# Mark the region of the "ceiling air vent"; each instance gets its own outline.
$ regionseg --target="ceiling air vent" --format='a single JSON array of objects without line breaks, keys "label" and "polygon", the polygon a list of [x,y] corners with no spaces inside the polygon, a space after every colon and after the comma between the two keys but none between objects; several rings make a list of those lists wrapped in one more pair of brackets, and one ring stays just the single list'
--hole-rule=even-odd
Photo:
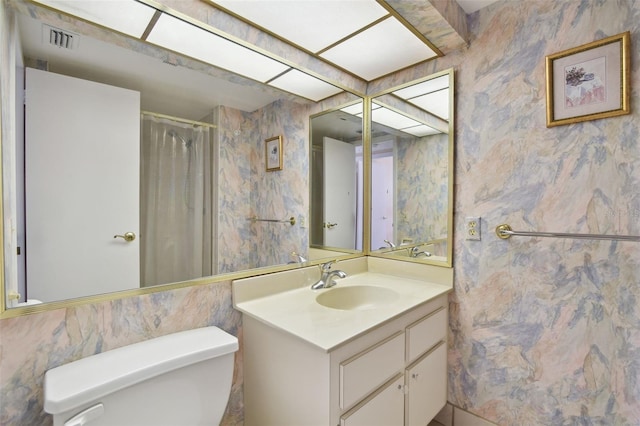
[{"label": "ceiling air vent", "polygon": [[46,25],[43,25],[43,41],[57,47],[71,50],[77,48],[79,40],[79,35],[74,33]]}]

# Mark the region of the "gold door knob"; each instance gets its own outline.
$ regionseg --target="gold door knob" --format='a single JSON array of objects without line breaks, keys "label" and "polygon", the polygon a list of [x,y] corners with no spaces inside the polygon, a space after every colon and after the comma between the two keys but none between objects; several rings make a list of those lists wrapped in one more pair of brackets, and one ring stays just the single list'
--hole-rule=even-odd
[{"label": "gold door knob", "polygon": [[136,236],[135,233],[131,232],[128,232],[123,235],[114,235],[114,239],[117,238],[123,238],[126,242],[130,242],[135,240]]}]

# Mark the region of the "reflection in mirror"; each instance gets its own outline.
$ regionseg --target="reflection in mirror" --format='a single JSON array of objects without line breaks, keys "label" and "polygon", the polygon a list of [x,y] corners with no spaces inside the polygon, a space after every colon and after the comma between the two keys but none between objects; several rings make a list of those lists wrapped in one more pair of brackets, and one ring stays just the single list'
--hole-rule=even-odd
[{"label": "reflection in mirror", "polygon": [[[17,2],[19,36],[16,60],[20,69],[18,83],[26,85],[26,116],[17,115],[18,129],[25,123],[25,134],[17,134],[16,142],[3,138],[3,173],[12,179],[3,179],[4,215],[13,232],[4,232],[5,278],[5,306],[18,307],[185,281],[220,274],[240,273],[257,268],[283,267],[303,259],[323,257],[322,253],[311,256],[307,219],[309,212],[308,117],[333,106],[352,103],[361,98],[331,86],[330,92],[313,100],[268,86],[150,44],[115,33],[29,3]],[[268,172],[265,159],[265,140],[282,136],[282,170]],[[73,50],[49,45],[50,30],[45,24],[80,38]],[[7,167],[7,163],[25,164],[25,170]]]},{"label": "reflection in mirror", "polygon": [[337,110],[313,116],[310,121],[310,139],[311,165],[310,188],[311,205],[310,218],[310,243],[312,248],[326,250],[344,249],[353,251],[362,249],[362,215],[357,213],[362,211],[363,199],[363,180],[362,121],[363,103],[360,101]]},{"label": "reflection in mirror", "polygon": [[371,141],[372,145],[371,180],[371,249],[373,253],[399,258],[425,261],[429,263],[451,266],[452,227],[453,155],[453,71],[449,70],[373,98],[372,103]]}]

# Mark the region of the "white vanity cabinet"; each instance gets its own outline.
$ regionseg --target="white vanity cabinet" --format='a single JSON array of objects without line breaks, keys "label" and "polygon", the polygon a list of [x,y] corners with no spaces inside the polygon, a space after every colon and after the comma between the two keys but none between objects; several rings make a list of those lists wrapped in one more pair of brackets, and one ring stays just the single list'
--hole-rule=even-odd
[{"label": "white vanity cabinet", "polygon": [[303,426],[307,425],[352,426],[426,425],[446,403],[446,370],[447,296],[444,294],[405,312],[329,350],[325,350],[248,315],[243,315],[245,425]]}]

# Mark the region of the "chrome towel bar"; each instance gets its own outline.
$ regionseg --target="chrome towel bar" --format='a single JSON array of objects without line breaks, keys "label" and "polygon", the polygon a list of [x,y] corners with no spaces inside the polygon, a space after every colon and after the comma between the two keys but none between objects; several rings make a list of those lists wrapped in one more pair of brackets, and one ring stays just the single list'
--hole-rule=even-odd
[{"label": "chrome towel bar", "polygon": [[601,240],[612,240],[627,241],[640,242],[640,236],[618,235],[581,234],[571,233],[540,232],[513,231],[508,224],[502,224],[496,227],[496,233],[499,238],[507,239],[513,236],[549,237],[556,238],[586,239]]}]

